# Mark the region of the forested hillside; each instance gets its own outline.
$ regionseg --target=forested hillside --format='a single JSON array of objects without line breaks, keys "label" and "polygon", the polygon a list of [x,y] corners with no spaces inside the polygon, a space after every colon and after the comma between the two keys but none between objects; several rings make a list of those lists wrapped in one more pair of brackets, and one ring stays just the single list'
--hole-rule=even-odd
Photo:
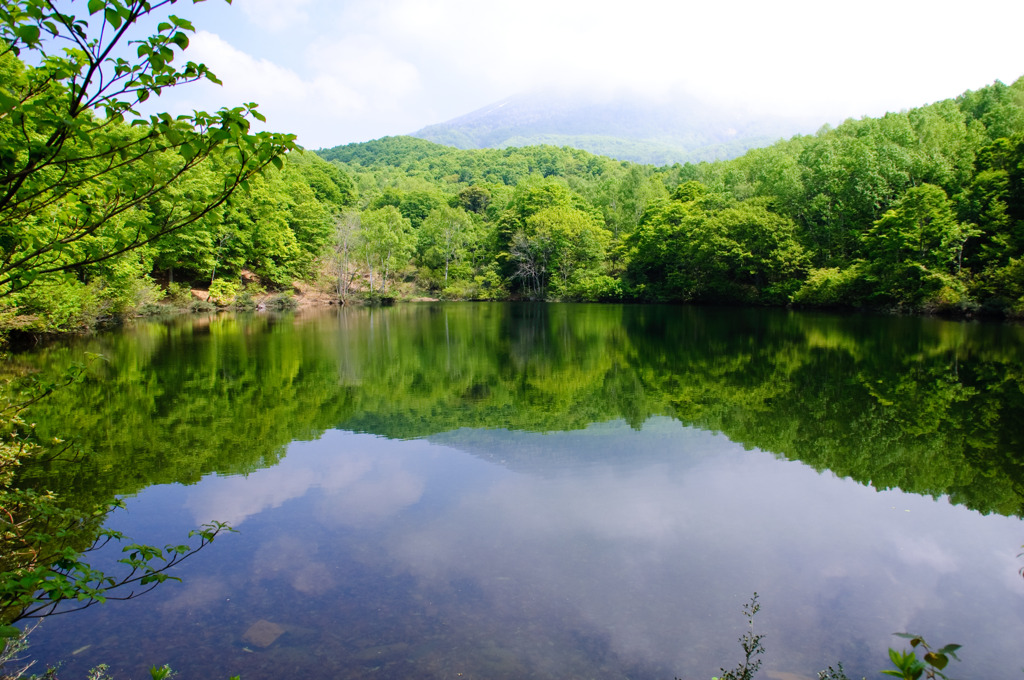
[{"label": "forested hillside", "polygon": [[855,120],[749,152],[733,161],[653,167],[619,162],[572,149],[544,146],[495,150],[459,150],[401,136],[319,151],[353,176],[358,189],[360,211],[349,214],[346,229],[363,232],[359,253],[338,241],[337,256],[348,263],[361,262],[363,286],[385,291],[404,285],[452,298],[613,299],[757,304],[866,307],[930,312],[1022,314],[1024,306],[1024,78],[1009,86],[998,83],[911,111]]},{"label": "forested hillside", "polygon": [[[122,116],[105,119],[82,113],[83,141],[69,137],[51,157],[38,155],[39,140],[51,135],[67,96],[59,83],[40,84],[40,72],[10,51],[0,55],[5,105],[30,123],[19,128],[16,115],[0,115],[4,185],[0,325],[36,332],[83,327],[105,317],[134,314],[170,300],[187,305],[191,289],[201,288],[220,304],[305,282],[342,301],[430,296],[445,299],[621,300],[850,307],[961,314],[1024,315],[1024,81],[993,85],[918,109],[858,120],[774,144],[729,161],[656,167],[623,162],[562,146],[461,150],[409,137],[392,137],[310,153],[289,149],[286,135],[272,155],[253,146],[251,156],[225,137],[233,122],[213,118],[192,124],[155,118],[150,138]],[[78,184],[52,178],[64,166],[72,168]],[[112,159],[139,148],[127,163]]]}]

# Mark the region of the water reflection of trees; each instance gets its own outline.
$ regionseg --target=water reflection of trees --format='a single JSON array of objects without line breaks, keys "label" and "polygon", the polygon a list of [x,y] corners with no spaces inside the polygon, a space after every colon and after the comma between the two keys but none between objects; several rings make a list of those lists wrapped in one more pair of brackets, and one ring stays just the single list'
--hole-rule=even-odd
[{"label": "water reflection of trees", "polygon": [[[1018,327],[944,322],[939,320],[807,315],[777,311],[646,306],[492,305],[463,304],[344,310],[294,319],[219,317],[205,323],[143,324],[124,332],[45,350],[20,360],[59,370],[87,350],[105,355],[85,383],[54,396],[33,413],[41,436],[72,434],[85,455],[69,475],[50,468],[26,472],[53,489],[101,498],[162,482],[192,483],[208,472],[242,473],[276,463],[291,440],[317,438],[327,428],[341,428],[399,438],[420,437],[461,428],[499,428],[534,431],[576,430],[595,422],[623,419],[635,427],[660,414],[864,483],[951,498],[978,510],[1020,515],[1024,510],[1024,461],[1019,456],[1024,408],[1024,330]],[[594,453],[580,450],[581,461]]]}]

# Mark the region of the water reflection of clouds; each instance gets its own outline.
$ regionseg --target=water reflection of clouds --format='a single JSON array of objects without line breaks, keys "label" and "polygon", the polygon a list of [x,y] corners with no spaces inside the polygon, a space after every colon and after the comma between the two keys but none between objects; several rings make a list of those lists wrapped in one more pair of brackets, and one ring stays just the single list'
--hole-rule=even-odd
[{"label": "water reflection of clouds", "polygon": [[261,543],[257,549],[250,574],[251,580],[257,582],[283,577],[289,582],[296,591],[308,595],[313,595],[332,589],[335,585],[331,570],[325,561],[319,558],[318,545],[289,534],[278,534]]},{"label": "water reflection of clouds", "polygon": [[[757,589],[765,606],[760,623],[771,629],[774,651],[795,667],[850,657],[855,646],[883,652],[893,642],[888,633],[902,627],[965,637],[964,621],[985,622],[984,629],[1019,626],[1019,615],[1006,605],[1001,571],[1006,561],[978,559],[1003,542],[1009,551],[1019,539],[1019,520],[987,517],[942,502],[892,491],[880,492],[717,439],[720,456],[680,469],[669,451],[662,463],[633,468],[590,466],[552,477],[512,476],[487,488],[467,490],[459,503],[408,533],[390,537],[392,552],[430,589],[456,579],[473,579],[489,594],[498,609],[510,607],[509,598],[527,599],[545,610],[571,610],[580,623],[608,633],[614,651],[629,657],[664,659],[673,669],[686,669],[690,647],[720,649],[713,658],[733,658],[741,604]],[[1023,583],[1012,583],[1011,594],[1024,595]],[[717,669],[695,668],[691,672],[706,673]]]},{"label": "water reflection of clouds", "polygon": [[217,519],[238,527],[249,517],[304,496],[314,488],[326,492],[319,508],[319,519],[326,524],[358,525],[368,521],[379,521],[418,501],[423,491],[423,481],[410,473],[394,457],[381,454],[397,448],[399,443],[373,436],[329,431],[316,442],[296,442],[290,446],[288,455],[275,467],[255,471],[245,476],[207,478],[189,493],[185,504],[197,523]]},{"label": "water reflection of clouds", "polygon": [[199,576],[187,580],[174,590],[173,595],[161,603],[161,609],[164,614],[182,612],[190,614],[197,610],[203,610],[222,602],[230,595],[230,585],[221,578],[208,576]]},{"label": "water reflection of clouds", "polygon": [[[349,530],[362,530],[360,560],[416,577],[424,601],[445,602],[457,613],[459,593],[471,582],[495,619],[540,621],[604,638],[613,652],[627,659],[655,660],[677,674],[700,676],[717,671],[705,661],[734,659],[742,622],[740,607],[756,589],[765,605],[758,624],[770,634],[770,670],[805,672],[842,658],[850,666],[870,652],[878,665],[895,629],[927,630],[931,638],[968,644],[1003,662],[1021,655],[996,632],[1022,625],[1012,599],[1024,597],[1024,582],[1016,574],[1021,522],[1012,518],[986,517],[932,499],[873,489],[730,443],[723,437],[684,428],[657,421],[650,434],[663,452],[631,466],[599,455],[585,465],[493,474],[482,481],[466,472],[470,465],[502,470],[449,447],[329,431],[319,442],[295,443],[280,466],[241,478],[209,479],[189,494],[188,506],[198,520],[229,517],[236,523],[314,491],[301,508],[301,533],[290,523],[261,526],[251,577],[255,582],[280,578],[306,596],[336,587],[334,548]],[[594,449],[649,445],[647,427],[637,434],[622,425],[602,439],[589,432],[576,443]],[[510,456],[517,446],[572,446],[573,432],[557,436],[491,433],[506,438]],[[550,648],[540,645],[521,649],[518,654],[550,654]],[[429,495],[444,502],[421,503]]]}]

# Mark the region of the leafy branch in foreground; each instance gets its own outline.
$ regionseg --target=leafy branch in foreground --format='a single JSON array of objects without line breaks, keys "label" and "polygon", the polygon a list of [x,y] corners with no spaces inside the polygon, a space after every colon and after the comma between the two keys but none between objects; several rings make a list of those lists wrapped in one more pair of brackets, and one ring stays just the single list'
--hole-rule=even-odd
[{"label": "leafy branch in foreground", "polygon": [[[93,544],[80,552],[72,545],[66,545],[55,552],[43,552],[45,546],[74,537],[60,530],[52,536],[35,533],[21,538],[23,548],[18,555],[26,559],[24,566],[0,575],[0,612],[16,612],[10,622],[73,612],[110,600],[128,600],[146,593],[165,581],[181,579],[166,572],[211,543],[218,534],[231,528],[223,522],[213,522],[189,533],[189,538],[199,537],[198,545],[168,545],[163,548],[134,543],[123,546],[121,550],[125,556],[116,561],[127,570],[120,575],[111,575],[88,564],[82,557],[111,543],[125,540],[124,534],[101,528]],[[114,507],[124,507],[118,502]]]},{"label": "leafy branch in foreground", "polygon": [[[893,633],[898,637],[909,639],[912,650],[900,651],[890,648],[889,657],[896,669],[882,670],[883,674],[909,680],[918,680],[922,675],[930,680],[948,678],[942,671],[946,668],[951,658],[960,661],[955,652],[962,647],[957,644],[948,644],[934,651],[921,636],[907,633]],[[918,659],[913,650],[919,647],[924,651],[923,659]]]},{"label": "leafy branch in foreground", "polygon": [[[130,28],[175,4],[178,0],[88,0],[86,8],[80,2],[54,3],[49,0],[5,0],[0,8],[0,298],[28,289],[41,278],[64,272],[81,273],[82,268],[113,258],[201,220],[266,166],[282,167],[284,154],[296,148],[294,135],[250,131],[251,120],[264,121],[255,104],[178,116],[162,113],[142,117],[135,108],[167,88],[202,80],[220,83],[205,65],[190,62],[175,66],[174,59],[189,45],[190,22],[169,14],[149,37],[129,39]],[[170,205],[158,200],[169,188],[178,187],[201,167],[214,176]],[[84,15],[72,14],[76,7],[86,11]]]},{"label": "leafy branch in foreground", "polygon": [[189,538],[198,538],[198,544],[169,545],[161,548],[129,542],[120,549],[123,555],[117,562],[119,573],[109,574],[85,562],[85,556],[113,543],[124,543],[128,540],[122,533],[102,527],[111,510],[124,506],[120,500],[77,507],[66,503],[50,492],[18,487],[15,472],[25,459],[50,460],[68,455],[71,446],[61,441],[52,453],[34,441],[33,427],[21,417],[24,409],[55,390],[82,379],[85,367],[74,366],[62,380],[54,382],[30,380],[28,389],[17,401],[4,394],[5,403],[0,410],[0,460],[0,639],[20,635],[20,631],[9,624],[21,620],[76,611],[107,600],[124,600],[139,596],[168,579],[179,580],[167,571],[203,548],[222,532],[232,530],[225,523],[213,522],[191,532]]}]

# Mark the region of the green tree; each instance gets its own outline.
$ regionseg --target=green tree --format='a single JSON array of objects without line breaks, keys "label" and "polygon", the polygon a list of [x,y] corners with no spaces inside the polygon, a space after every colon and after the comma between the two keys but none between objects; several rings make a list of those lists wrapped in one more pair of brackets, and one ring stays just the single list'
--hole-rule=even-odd
[{"label": "green tree", "polygon": [[332,254],[329,260],[330,273],[336,281],[336,290],[338,298],[343,303],[347,302],[356,270],[354,263],[359,236],[360,222],[360,216],[358,212],[350,211],[335,217],[335,227],[332,245]]},{"label": "green tree", "polygon": [[360,218],[361,223],[359,252],[367,267],[370,292],[375,293],[374,280],[379,276],[380,282],[379,293],[386,295],[389,280],[393,277],[396,268],[406,266],[413,250],[414,240],[410,221],[402,215],[396,207],[388,205],[382,208],[365,211]]},{"label": "green tree", "polygon": [[307,152],[288,155],[287,167],[299,173],[312,190],[318,200],[336,209],[343,209],[354,205],[357,195],[356,188],[351,178],[336,165],[325,161],[315,154]]},{"label": "green tree", "polygon": [[422,224],[418,234],[418,249],[420,262],[432,270],[443,269],[443,288],[448,286],[450,267],[464,256],[466,248],[474,234],[474,223],[463,209],[442,206],[433,210]]},{"label": "green tree", "polygon": [[804,249],[796,239],[797,229],[792,221],[771,211],[763,201],[753,199],[716,213],[708,219],[705,228],[709,239],[697,247],[696,258],[713,264],[716,269],[712,293],[716,296],[724,293],[726,298],[733,298],[728,292],[736,286],[748,288],[739,298],[757,302],[786,303],[807,271],[809,263]]},{"label": "green tree", "polygon": [[895,267],[910,263],[916,263],[934,270],[952,273],[959,271],[964,242],[973,233],[971,227],[958,222],[954,216],[951,203],[943,190],[935,185],[925,184],[907,191],[895,208],[886,212],[865,235],[866,247],[876,263],[883,267]]},{"label": "green tree", "polygon": [[878,281],[877,299],[900,304],[918,305],[927,303],[939,293],[944,299],[953,294],[958,302],[965,292],[963,285],[950,276],[960,272],[965,241],[977,232],[972,225],[966,225],[956,220],[949,200],[941,187],[925,184],[910,189],[893,209],[886,212],[865,235],[865,248],[870,257],[870,266]]},{"label": "green tree", "polygon": [[472,185],[461,190],[458,195],[459,202],[466,211],[484,215],[491,202],[492,197],[490,191],[483,187]]},{"label": "green tree", "polygon": [[[192,24],[172,14],[158,22],[155,34],[132,41],[133,60],[120,56],[133,26],[173,5],[176,0],[91,0],[87,3],[67,3],[67,11],[59,11],[48,0],[17,0],[0,5],[0,36],[5,46],[0,58],[3,75],[0,94],[0,298],[27,289],[46,276],[72,271],[124,254],[203,219],[267,165],[283,166],[283,155],[295,147],[293,135],[249,131],[251,119],[263,120],[253,104],[177,117],[164,114],[140,117],[134,108],[167,88],[203,79],[219,82],[203,64],[174,62],[188,45]],[[203,197],[160,211],[153,199],[190,176],[204,161],[219,154],[229,156],[232,162],[220,164]]]},{"label": "green tree", "polygon": [[659,178],[651,174],[649,170],[639,166],[633,165],[611,193],[609,207],[612,213],[610,221],[613,238],[617,239],[622,235],[630,234],[639,223],[649,204],[656,199],[665,197],[667,193]]},{"label": "green tree", "polygon": [[594,210],[584,199],[557,180],[529,181],[517,186],[508,206],[502,213],[498,222],[496,233],[499,249],[503,252],[498,256],[504,260],[504,275],[528,288],[531,297],[543,297],[547,288],[551,244],[543,237],[537,240],[535,228],[530,226],[529,221],[535,214],[550,208],[565,208],[591,214]]},{"label": "green tree", "polygon": [[427,217],[431,211],[446,203],[438,192],[421,190],[407,191],[393,187],[388,187],[368,205],[372,210],[390,206],[397,208],[402,216],[409,220],[413,228],[418,228]]},{"label": "green tree", "polygon": [[540,210],[528,218],[526,234],[529,244],[527,251],[538,260],[530,265],[540,276],[535,282],[535,291],[539,297],[546,293],[548,284],[553,282],[553,293],[558,297],[579,297],[580,286],[585,286],[587,279],[600,273],[609,241],[609,235],[591,215],[575,208],[564,206],[556,206]]}]

